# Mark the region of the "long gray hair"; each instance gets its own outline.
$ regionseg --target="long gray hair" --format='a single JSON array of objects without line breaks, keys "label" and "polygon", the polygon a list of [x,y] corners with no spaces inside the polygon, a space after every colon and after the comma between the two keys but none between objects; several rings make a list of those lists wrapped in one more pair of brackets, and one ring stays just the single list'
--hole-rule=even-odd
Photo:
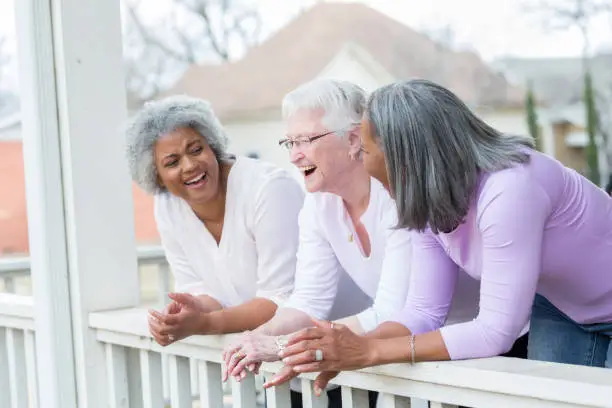
[{"label": "long gray hair", "polygon": [[469,209],[481,172],[495,172],[529,160],[528,148],[533,148],[533,140],[527,137],[504,134],[491,127],[472,113],[466,105],[448,89],[426,80],[410,80],[384,86],[371,94],[367,104],[366,117],[373,126],[376,139],[380,144],[386,159],[390,186],[396,202],[398,214],[398,228],[407,228],[423,231],[428,225],[434,233],[453,231],[462,223]]}]

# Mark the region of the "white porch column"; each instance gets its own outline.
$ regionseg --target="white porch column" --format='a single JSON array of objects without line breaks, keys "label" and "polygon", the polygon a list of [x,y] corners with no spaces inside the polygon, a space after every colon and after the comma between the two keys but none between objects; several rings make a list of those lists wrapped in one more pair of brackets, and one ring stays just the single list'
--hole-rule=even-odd
[{"label": "white porch column", "polygon": [[16,2],[21,80],[24,146],[34,296],[35,300],[40,399],[46,408],[107,407],[108,403],[104,350],[87,326],[89,312],[137,306],[139,294],[130,182],[123,154],[121,127],[126,117],[126,106],[124,89],[119,0],[20,0]]}]

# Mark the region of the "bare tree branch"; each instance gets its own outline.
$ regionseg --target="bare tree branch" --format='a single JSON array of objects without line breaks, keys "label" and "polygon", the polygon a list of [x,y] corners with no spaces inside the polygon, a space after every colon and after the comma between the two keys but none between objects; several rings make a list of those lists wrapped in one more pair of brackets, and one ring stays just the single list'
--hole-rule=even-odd
[{"label": "bare tree branch", "polygon": [[583,48],[582,55],[585,62],[588,56],[590,42],[589,33],[589,26],[594,18],[606,13],[612,13],[612,0],[533,0],[523,4],[524,12],[531,14],[536,15],[543,25],[544,28],[551,31],[556,31],[574,28],[579,29],[583,38]]},{"label": "bare tree branch", "polygon": [[[256,9],[244,6],[241,0],[173,0],[173,8],[166,18],[154,25],[145,23],[139,13],[140,0],[125,0],[125,8],[128,19],[127,52],[126,71],[128,78],[128,87],[133,93],[142,95],[143,98],[150,98],[162,90],[161,79],[174,75],[192,65],[210,61],[227,62],[236,58],[244,51],[258,42],[261,25],[261,19]],[[150,82],[157,81],[157,86]]]}]

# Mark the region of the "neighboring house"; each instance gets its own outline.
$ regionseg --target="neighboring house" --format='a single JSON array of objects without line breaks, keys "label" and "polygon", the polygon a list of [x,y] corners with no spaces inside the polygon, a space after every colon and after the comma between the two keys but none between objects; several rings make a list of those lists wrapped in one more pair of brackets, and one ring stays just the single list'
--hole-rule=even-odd
[{"label": "neighboring house", "polygon": [[[584,174],[588,171],[585,148],[588,144],[588,137],[586,133],[586,113],[583,97],[584,88],[583,65],[581,58],[504,58],[495,62],[494,66],[509,80],[517,85],[526,86],[531,83],[536,97],[544,107],[539,111],[540,126],[554,137],[548,139],[549,143],[548,150],[564,164]],[[601,123],[609,128],[612,124],[612,54],[600,54],[590,59],[590,69],[592,74],[594,87],[598,99]],[[605,149],[600,149],[600,170],[603,180],[607,180],[608,169]],[[600,143],[604,142],[600,134]]]},{"label": "neighboring house", "polygon": [[277,141],[284,136],[284,126],[281,120],[281,102],[284,95],[302,83],[318,77],[338,78],[353,81],[369,91],[396,80],[415,78],[430,79],[450,88],[492,125],[508,132],[527,133],[523,106],[524,90],[509,84],[502,75],[492,70],[474,53],[452,51],[393,19],[365,5],[352,3],[327,3],[321,2],[303,13],[260,45],[250,50],[244,58],[235,62],[212,66],[192,66],[167,94],[183,93],[209,100],[228,131],[234,152],[240,154],[257,153],[261,159],[268,160],[295,171],[289,162],[287,152],[278,147]]},{"label": "neighboring house", "polygon": [[[17,254],[29,253],[25,179],[22,143],[20,139],[20,121],[14,119],[0,122],[0,257]],[[158,235],[153,216],[153,200],[134,185],[133,190],[136,238],[138,243],[155,243],[159,241]]]}]

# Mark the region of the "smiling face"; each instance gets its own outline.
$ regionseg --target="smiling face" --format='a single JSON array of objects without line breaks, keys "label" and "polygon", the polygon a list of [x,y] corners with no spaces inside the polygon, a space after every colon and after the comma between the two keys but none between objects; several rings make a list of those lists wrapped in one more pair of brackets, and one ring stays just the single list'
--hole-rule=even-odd
[{"label": "smiling face", "polygon": [[216,197],[220,191],[220,166],[214,153],[201,135],[191,128],[180,128],[172,132],[161,136],[156,143],[154,149],[155,163],[160,185],[168,190],[171,194],[183,198],[191,205],[205,203]]},{"label": "smiling face", "polygon": [[383,151],[377,141],[373,124],[372,124],[364,114],[362,121],[362,129],[361,136],[364,167],[370,176],[380,181],[387,190],[390,191],[386,162]]},{"label": "smiling face", "polygon": [[[335,192],[342,186],[338,186],[351,171],[355,163],[349,156],[358,154],[359,148],[359,132],[358,128],[347,126],[343,129],[337,128],[327,128],[323,123],[325,112],[321,109],[302,109],[294,113],[287,121],[287,138],[292,141],[296,141],[290,151],[290,160],[300,171],[304,176],[305,186],[308,192]],[[340,137],[333,132],[342,130],[351,130],[345,137]],[[311,142],[307,140],[313,137],[317,138]],[[326,134],[319,138],[315,137]]]}]

